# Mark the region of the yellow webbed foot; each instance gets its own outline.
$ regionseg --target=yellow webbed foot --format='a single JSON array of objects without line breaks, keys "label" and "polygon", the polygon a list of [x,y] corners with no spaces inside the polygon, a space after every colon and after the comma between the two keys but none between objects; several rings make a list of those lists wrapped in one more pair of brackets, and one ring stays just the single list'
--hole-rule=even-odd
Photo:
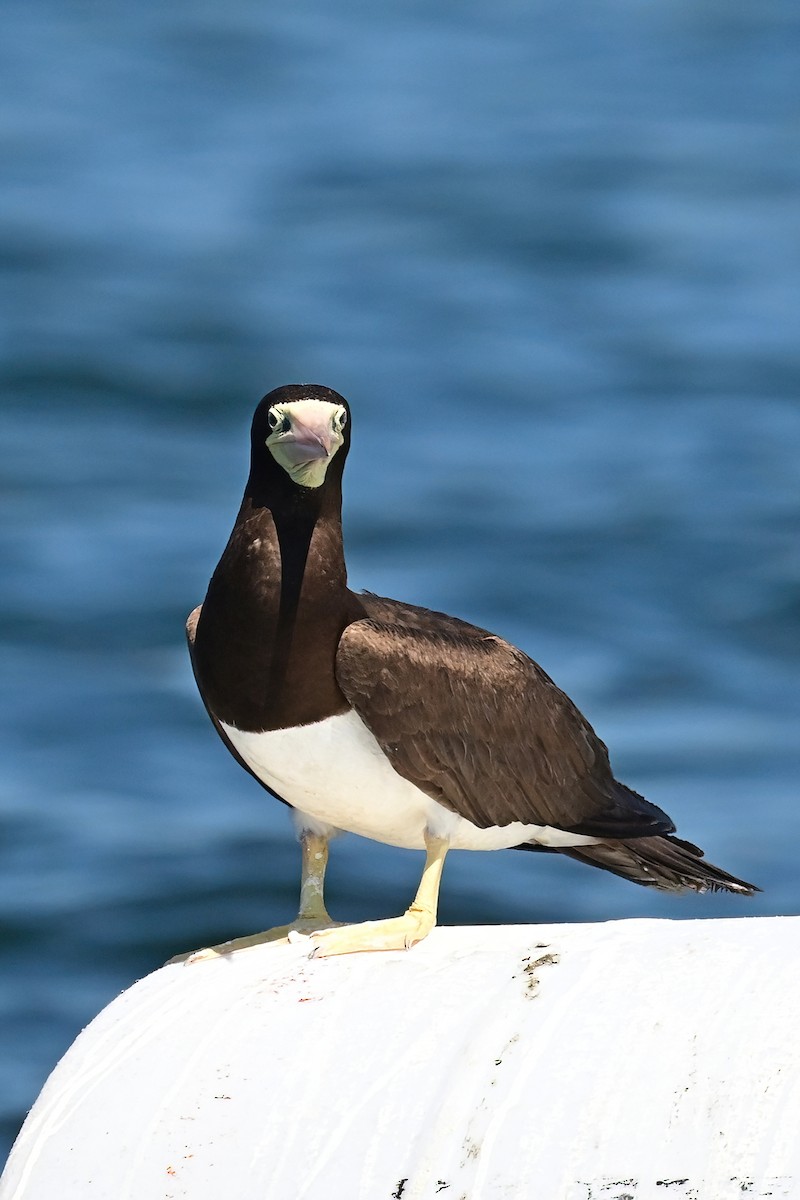
[{"label": "yellow webbed foot", "polygon": [[290,924],[277,927],[261,932],[241,937],[209,947],[203,948],[171,958],[165,965],[183,963],[187,965],[222,957],[226,957],[238,951],[269,943],[287,944],[291,933],[296,933],[307,936],[339,927],[339,923],[316,916],[312,918],[298,918]]},{"label": "yellow webbed foot", "polygon": [[337,926],[328,913],[324,903],[324,880],[328,857],[328,846],[327,837],[304,830],[300,838],[302,855],[300,904],[298,915],[292,923],[173,957],[165,965],[180,963],[191,964],[231,955],[237,951],[269,943],[286,943],[291,933],[306,935]]},{"label": "yellow webbed foot", "polygon": [[436,924],[435,914],[427,909],[418,908],[412,905],[403,916],[382,920],[372,921],[336,928],[328,928],[316,931],[310,935],[311,957],[326,957],[359,952],[409,949],[427,936]]}]

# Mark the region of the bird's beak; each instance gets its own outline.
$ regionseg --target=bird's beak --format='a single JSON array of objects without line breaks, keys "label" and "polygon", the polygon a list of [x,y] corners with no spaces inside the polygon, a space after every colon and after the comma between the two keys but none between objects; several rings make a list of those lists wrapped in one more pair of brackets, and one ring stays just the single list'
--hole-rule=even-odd
[{"label": "bird's beak", "polygon": [[297,466],[329,458],[335,448],[329,419],[325,420],[325,414],[318,420],[300,420],[297,416],[293,417],[291,430],[281,438],[281,450],[290,465]]}]

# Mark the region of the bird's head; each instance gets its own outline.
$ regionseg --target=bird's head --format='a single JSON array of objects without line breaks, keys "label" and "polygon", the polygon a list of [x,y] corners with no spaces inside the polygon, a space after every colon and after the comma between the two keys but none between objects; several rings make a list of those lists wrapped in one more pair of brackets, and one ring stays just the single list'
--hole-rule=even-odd
[{"label": "bird's head", "polygon": [[274,463],[298,488],[317,489],[324,484],[330,464],[338,455],[339,475],[349,447],[349,407],[345,399],[333,390],[323,386],[294,384],[275,389],[263,398],[254,415],[251,434],[253,468],[274,472]]}]

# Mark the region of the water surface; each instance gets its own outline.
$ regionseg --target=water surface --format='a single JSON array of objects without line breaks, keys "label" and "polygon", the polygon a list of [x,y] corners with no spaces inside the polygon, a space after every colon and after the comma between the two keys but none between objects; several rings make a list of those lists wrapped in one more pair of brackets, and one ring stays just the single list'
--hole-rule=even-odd
[{"label": "water surface", "polygon": [[[327,383],[349,396],[355,416],[344,509],[351,583],[465,616],[517,641],[571,694],[610,746],[617,774],[668,811],[714,860],[765,887],[758,899],[664,897],[553,856],[453,854],[444,873],[442,921],[490,923],[797,913],[799,573],[798,551],[798,13],[788,0],[743,8],[708,2],[499,4],[301,2],[279,11],[254,2],[124,6],[11,2],[0,49],[4,154],[2,384],[2,806],[0,842],[0,1119],[6,1145],[58,1057],[102,1004],[175,952],[286,920],[294,910],[299,865],[288,819],[223,752],[194,692],[181,631],[224,545],[245,479],[249,412],[266,389],[297,379]],[[404,909],[418,881],[420,856],[343,837],[331,854],[330,907],[343,918],[388,916]]]}]

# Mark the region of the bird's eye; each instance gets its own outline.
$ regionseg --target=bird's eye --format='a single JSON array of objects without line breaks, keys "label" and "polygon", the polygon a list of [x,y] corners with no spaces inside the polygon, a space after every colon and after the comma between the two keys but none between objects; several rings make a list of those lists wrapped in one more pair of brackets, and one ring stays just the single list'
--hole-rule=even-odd
[{"label": "bird's eye", "polygon": [[277,431],[282,433],[290,431],[291,425],[290,417],[279,413],[275,408],[268,411],[268,422],[271,432]]},{"label": "bird's eye", "polygon": [[334,419],[336,427],[340,430],[344,428],[347,422],[347,412],[343,409],[339,409],[336,414]]}]

